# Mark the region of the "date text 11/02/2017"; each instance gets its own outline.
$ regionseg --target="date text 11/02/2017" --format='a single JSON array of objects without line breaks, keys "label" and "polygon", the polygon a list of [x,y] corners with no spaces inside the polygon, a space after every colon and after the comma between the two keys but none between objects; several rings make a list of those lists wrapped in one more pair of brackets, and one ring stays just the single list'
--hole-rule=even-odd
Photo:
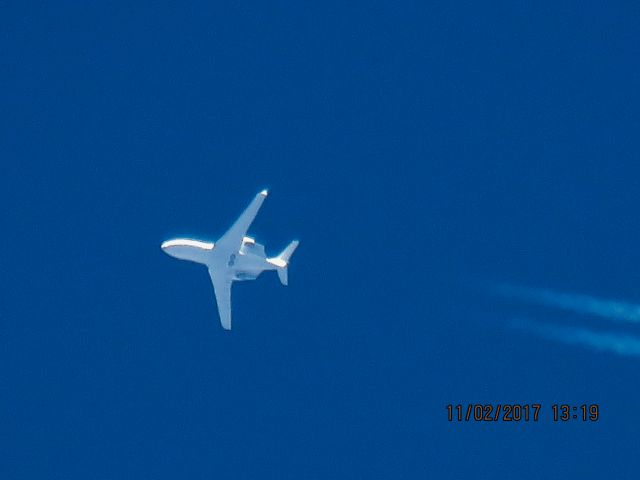
[{"label": "date text 11/02/2017", "polygon": [[545,417],[545,411],[550,414],[549,418],[556,422],[565,422],[573,420],[588,422],[598,421],[600,410],[598,404],[581,404],[577,405],[565,404],[552,404],[549,410],[539,403],[525,404],[470,404],[465,405],[459,404],[455,405],[451,404],[446,405],[447,420],[451,422],[457,421],[462,422],[476,421],[495,422],[517,422],[522,421],[527,422],[531,421],[536,422]]}]

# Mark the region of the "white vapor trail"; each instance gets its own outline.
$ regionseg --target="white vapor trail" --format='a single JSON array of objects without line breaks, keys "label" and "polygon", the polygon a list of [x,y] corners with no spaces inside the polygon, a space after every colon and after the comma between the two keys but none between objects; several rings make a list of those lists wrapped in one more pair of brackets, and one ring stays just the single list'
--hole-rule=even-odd
[{"label": "white vapor trail", "polygon": [[625,356],[640,356],[640,337],[621,333],[611,332],[600,332],[584,328],[563,326],[519,319],[513,322],[511,327],[524,331],[536,334],[540,336],[548,339],[565,343],[585,346],[600,351],[608,351]]},{"label": "white vapor trail", "polygon": [[554,307],[573,312],[592,315],[612,320],[633,323],[640,323],[640,306],[615,300],[601,299],[586,295],[561,293],[545,289],[541,289],[515,286],[504,284],[489,286],[490,292],[504,297],[516,299],[539,305]]}]

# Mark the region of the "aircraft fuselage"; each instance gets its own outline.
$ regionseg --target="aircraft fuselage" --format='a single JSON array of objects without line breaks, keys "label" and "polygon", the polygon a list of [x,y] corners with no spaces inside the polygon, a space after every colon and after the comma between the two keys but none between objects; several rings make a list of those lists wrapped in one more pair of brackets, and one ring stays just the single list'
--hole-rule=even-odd
[{"label": "aircraft fuselage", "polygon": [[264,251],[264,246],[255,242],[251,237],[244,237],[242,245],[238,251],[224,252],[217,248],[214,243],[182,238],[174,239],[163,243],[162,248],[164,252],[173,257],[205,265],[209,267],[227,271],[233,276],[233,280],[241,281],[256,279],[262,271],[278,269],[276,265],[269,261]]}]

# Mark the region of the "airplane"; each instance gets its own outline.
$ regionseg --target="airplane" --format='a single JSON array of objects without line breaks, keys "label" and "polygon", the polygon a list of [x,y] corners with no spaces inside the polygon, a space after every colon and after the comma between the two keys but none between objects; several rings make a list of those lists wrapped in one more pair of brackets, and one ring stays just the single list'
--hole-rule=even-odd
[{"label": "airplane", "polygon": [[227,330],[231,330],[231,285],[235,281],[255,280],[264,270],[276,270],[281,283],[286,286],[288,282],[288,267],[290,258],[299,244],[297,240],[292,241],[278,256],[269,258],[265,254],[264,246],[256,242],[253,238],[246,236],[248,230],[268,193],[266,189],[255,196],[249,205],[225,234],[215,243],[185,238],[178,238],[165,241],[160,245],[163,251],[172,257],[205,265],[208,269],[213,286],[222,327]]}]

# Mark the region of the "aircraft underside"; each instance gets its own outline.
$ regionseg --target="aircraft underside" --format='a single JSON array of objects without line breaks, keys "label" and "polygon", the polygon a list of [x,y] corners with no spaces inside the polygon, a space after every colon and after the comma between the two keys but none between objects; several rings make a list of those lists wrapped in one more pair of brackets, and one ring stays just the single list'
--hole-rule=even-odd
[{"label": "aircraft underside", "polygon": [[163,242],[162,249],[169,255],[179,259],[186,260],[206,265],[213,285],[222,326],[227,330],[231,329],[231,285],[233,281],[255,280],[264,270],[276,270],[282,284],[287,286],[288,280],[287,270],[289,259],[297,247],[299,242],[294,240],[277,257],[267,258],[263,245],[256,243],[254,239],[245,235],[267,194],[265,190],[259,193],[227,232],[215,243],[183,238]]}]

